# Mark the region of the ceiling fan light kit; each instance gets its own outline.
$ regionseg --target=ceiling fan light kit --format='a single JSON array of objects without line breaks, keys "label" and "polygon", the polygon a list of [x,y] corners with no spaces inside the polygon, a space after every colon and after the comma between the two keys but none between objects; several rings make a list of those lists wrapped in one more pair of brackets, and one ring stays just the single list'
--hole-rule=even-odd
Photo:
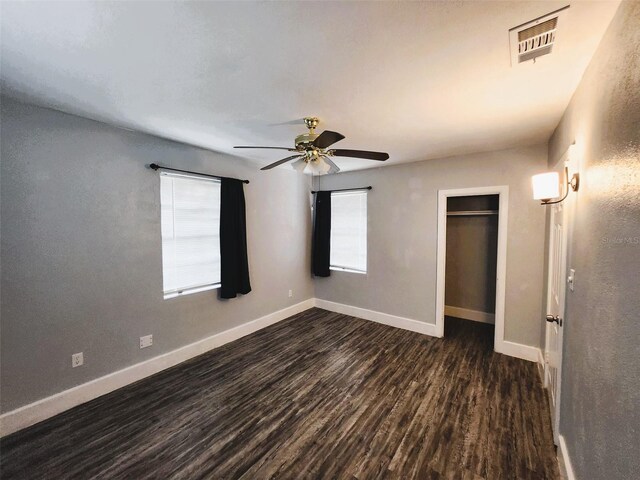
[{"label": "ceiling fan light kit", "polygon": [[341,170],[330,157],[347,157],[360,158],[379,161],[386,161],[389,157],[388,153],[357,150],[337,149],[328,149],[331,145],[345,138],[342,134],[332,131],[324,131],[320,134],[314,133],[320,121],[317,117],[305,117],[304,121],[309,131],[295,137],[295,148],[283,147],[243,146],[237,146],[233,148],[248,149],[278,149],[297,153],[261,168],[261,170],[268,170],[284,163],[295,160],[292,165],[295,170],[312,175],[320,175],[337,173]]}]

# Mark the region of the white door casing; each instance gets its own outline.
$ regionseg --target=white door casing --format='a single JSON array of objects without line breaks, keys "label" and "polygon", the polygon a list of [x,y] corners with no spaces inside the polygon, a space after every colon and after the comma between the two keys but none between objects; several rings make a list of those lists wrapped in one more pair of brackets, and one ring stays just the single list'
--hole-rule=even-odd
[{"label": "white door casing", "polygon": [[442,190],[438,190],[438,220],[436,294],[436,336],[444,337],[445,296],[446,246],[447,198],[458,196],[491,195],[499,195],[496,283],[494,350],[499,353],[505,353],[504,327],[506,280],[507,237],[509,194],[509,186],[495,186]]}]

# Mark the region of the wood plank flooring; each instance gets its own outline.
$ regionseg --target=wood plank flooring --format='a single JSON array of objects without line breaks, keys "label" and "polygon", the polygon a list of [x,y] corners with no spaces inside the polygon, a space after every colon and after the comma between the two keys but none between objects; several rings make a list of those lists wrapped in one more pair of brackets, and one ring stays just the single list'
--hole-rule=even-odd
[{"label": "wood plank flooring", "polygon": [[445,339],[438,339],[318,309],[310,310],[132,385],[102,397],[3,439],[0,443],[0,472],[3,479],[319,479],[559,479],[547,400],[535,364],[492,352],[492,326],[447,318]]}]

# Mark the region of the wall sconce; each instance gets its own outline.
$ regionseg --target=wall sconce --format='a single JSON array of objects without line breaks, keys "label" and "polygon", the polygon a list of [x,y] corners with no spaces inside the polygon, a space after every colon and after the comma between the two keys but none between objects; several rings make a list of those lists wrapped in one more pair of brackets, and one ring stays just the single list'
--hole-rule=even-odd
[{"label": "wall sconce", "polygon": [[568,167],[564,168],[564,182],[566,186],[566,191],[564,195],[561,199],[553,201],[551,200],[560,196],[560,182],[558,172],[552,172],[535,175],[532,177],[533,193],[534,200],[541,200],[541,205],[548,205],[560,203],[566,199],[571,189],[578,192],[579,186],[579,173],[574,173],[570,179],[569,174]]}]

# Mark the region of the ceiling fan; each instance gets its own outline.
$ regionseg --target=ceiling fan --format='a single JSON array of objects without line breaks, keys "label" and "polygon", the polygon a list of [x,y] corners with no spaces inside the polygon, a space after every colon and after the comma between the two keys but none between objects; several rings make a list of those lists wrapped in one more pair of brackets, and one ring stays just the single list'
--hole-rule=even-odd
[{"label": "ceiling fan", "polygon": [[233,148],[246,149],[267,149],[286,150],[295,154],[261,168],[261,170],[268,170],[284,163],[296,160],[293,164],[294,169],[317,175],[340,172],[340,168],[333,162],[332,157],[350,157],[381,161],[387,160],[389,155],[383,152],[343,149],[328,149],[331,145],[345,138],[341,133],[326,130],[320,134],[314,133],[320,120],[316,117],[305,117],[304,121],[310,132],[296,136],[294,148],[282,147],[254,146],[237,146]]}]

